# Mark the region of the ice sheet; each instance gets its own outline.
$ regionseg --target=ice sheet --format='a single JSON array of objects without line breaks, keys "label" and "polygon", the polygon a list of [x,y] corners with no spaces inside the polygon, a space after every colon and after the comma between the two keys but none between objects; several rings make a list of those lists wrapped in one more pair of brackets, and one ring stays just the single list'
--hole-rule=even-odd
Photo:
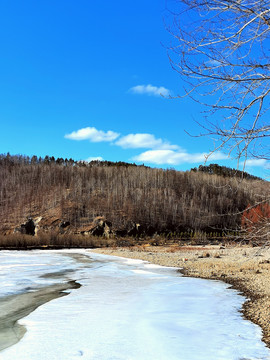
[{"label": "ice sheet", "polygon": [[[240,360],[270,359],[270,352],[261,341],[261,331],[259,327],[244,319],[239,312],[244,298],[221,282],[181,277],[175,270],[151,267],[151,272],[145,262],[127,262],[123,259],[94,254],[84,251],[77,252],[87,260],[75,256],[76,250],[64,253],[47,251],[45,252],[25,253],[17,258],[13,255],[13,261],[37,264],[50,264],[54,271],[60,272],[64,269],[73,268],[74,272],[67,272],[63,277],[76,280],[82,284],[81,288],[74,290],[68,295],[45,304],[19,322],[27,327],[27,332],[20,342],[0,353],[1,360],[62,360],[77,359],[110,360],[114,359],[133,360]],[[47,266],[34,266],[31,273],[26,271],[30,281],[34,280],[39,285],[41,271],[48,270]],[[9,265],[9,253],[0,256],[5,263]],[[19,277],[18,273],[15,277],[18,283]]]},{"label": "ice sheet", "polygon": [[40,277],[47,273],[56,272],[60,269],[63,271],[69,271],[69,269],[76,270],[76,263],[70,258],[66,257],[66,259],[59,256],[59,253],[55,252],[51,252],[50,256],[42,256],[40,251],[23,252],[15,251],[0,251],[0,297],[8,295],[16,294],[34,289],[59,282],[60,281],[52,277]]}]

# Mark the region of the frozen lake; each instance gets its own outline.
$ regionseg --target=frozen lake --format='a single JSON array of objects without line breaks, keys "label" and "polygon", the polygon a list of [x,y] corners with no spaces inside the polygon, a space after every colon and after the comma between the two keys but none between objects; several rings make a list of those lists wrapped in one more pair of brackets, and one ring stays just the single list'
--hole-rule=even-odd
[{"label": "frozen lake", "polygon": [[[2,349],[8,341],[15,343],[0,352],[0,360],[67,360],[71,359],[120,360],[261,360],[270,359],[270,352],[261,340],[261,331],[259,327],[243,319],[239,311],[245,299],[222,282],[182,277],[175,269],[161,267],[144,262],[95,254],[85,250],[67,250],[61,251],[0,252],[0,341],[2,335]],[[79,288],[74,280],[82,286]]]}]

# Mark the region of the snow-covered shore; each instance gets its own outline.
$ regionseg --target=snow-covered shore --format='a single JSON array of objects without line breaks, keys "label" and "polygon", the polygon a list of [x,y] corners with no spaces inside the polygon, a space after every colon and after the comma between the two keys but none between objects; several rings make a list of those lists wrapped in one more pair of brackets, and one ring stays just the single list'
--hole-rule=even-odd
[{"label": "snow-covered shore", "polygon": [[141,259],[156,264],[181,268],[183,273],[187,276],[218,280],[221,280],[230,284],[236,289],[240,290],[249,300],[244,303],[242,310],[245,317],[257,324],[263,329],[263,339],[270,348],[270,262],[270,249],[255,248],[245,245],[233,245],[224,247],[216,246],[208,246],[204,247],[196,246],[184,246],[158,247],[142,246],[126,248],[102,249],[96,249],[95,252],[130,258]]},{"label": "snow-covered shore", "polygon": [[[144,360],[148,359],[163,360],[209,360],[270,359],[270,352],[261,341],[261,328],[242,318],[239,310],[245,299],[234,290],[229,290],[227,284],[183,277],[177,270],[153,265],[142,261],[111,257],[97,254],[87,251],[70,250],[65,252],[50,251],[22,252],[18,258],[13,254],[12,264],[8,264],[8,252],[0,254],[10,270],[10,281],[16,277],[15,285],[25,280],[25,271],[28,275],[27,283],[32,282],[30,292],[35,292],[37,288],[44,286],[44,281],[59,283],[76,280],[83,286],[70,291],[70,295],[47,302],[18,322],[28,330],[19,342],[1,352],[1,360],[22,360],[73,359],[77,358],[107,360],[113,359],[132,360]],[[24,269],[23,262],[28,263]]]}]

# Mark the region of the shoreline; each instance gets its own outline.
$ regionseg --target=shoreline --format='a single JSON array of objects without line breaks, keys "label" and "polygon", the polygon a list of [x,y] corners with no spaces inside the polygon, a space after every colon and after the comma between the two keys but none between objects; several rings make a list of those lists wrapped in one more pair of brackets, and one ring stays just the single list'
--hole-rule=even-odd
[{"label": "shoreline", "polygon": [[1,298],[0,301],[0,352],[5,349],[15,344],[21,340],[26,332],[25,326],[20,324],[19,320],[27,316],[40,306],[54,299],[68,295],[67,290],[79,288],[80,284],[75,281],[67,281],[69,282],[49,285],[32,292],[30,291],[13,295],[9,295]]},{"label": "shoreline", "polygon": [[247,298],[242,307],[241,312],[244,317],[262,328],[262,340],[270,349],[270,249],[253,248],[246,245],[221,247],[223,246],[208,246],[155,246],[136,246],[128,248],[99,248],[90,251],[93,252],[115,256],[144,260],[157,265],[176,267],[184,276],[191,277],[222,281],[229,284],[233,288],[237,290]]}]

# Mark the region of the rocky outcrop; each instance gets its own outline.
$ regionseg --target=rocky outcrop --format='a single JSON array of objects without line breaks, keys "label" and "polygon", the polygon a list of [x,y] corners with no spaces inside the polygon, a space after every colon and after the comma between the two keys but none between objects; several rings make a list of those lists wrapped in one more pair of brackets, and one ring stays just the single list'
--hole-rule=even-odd
[{"label": "rocky outcrop", "polygon": [[152,236],[156,233],[156,229],[152,226],[147,226],[131,221],[123,228],[121,229],[115,229],[114,233],[118,236],[122,237],[123,236],[139,237],[142,236]]},{"label": "rocky outcrop", "polygon": [[69,230],[70,225],[71,225],[69,221],[66,221],[62,220],[59,225],[59,232],[62,234],[66,232],[67,232],[68,228]]},{"label": "rocky outcrop", "polygon": [[34,218],[30,217],[23,223],[15,228],[14,233],[17,233],[35,236],[39,233],[68,234],[86,235],[98,236],[108,238],[113,236],[120,237],[130,236],[131,237],[140,237],[146,235],[152,235],[156,232],[154,228],[149,228],[138,223],[131,221],[127,222],[127,224],[120,228],[115,226],[103,216],[96,216],[93,220],[89,219],[89,222],[84,225],[76,226],[69,221],[60,218],[60,217],[49,214],[44,214],[44,216]]},{"label": "rocky outcrop", "polygon": [[112,223],[104,219],[106,218],[99,216],[94,219],[92,223],[87,226],[84,227],[79,229],[79,233],[83,235],[87,235],[102,236],[109,238],[112,233]]},{"label": "rocky outcrop", "polygon": [[29,217],[26,222],[20,225],[19,227],[15,228],[14,233],[19,233],[28,235],[32,235],[32,236],[36,235],[36,225],[34,221],[31,217]]}]

